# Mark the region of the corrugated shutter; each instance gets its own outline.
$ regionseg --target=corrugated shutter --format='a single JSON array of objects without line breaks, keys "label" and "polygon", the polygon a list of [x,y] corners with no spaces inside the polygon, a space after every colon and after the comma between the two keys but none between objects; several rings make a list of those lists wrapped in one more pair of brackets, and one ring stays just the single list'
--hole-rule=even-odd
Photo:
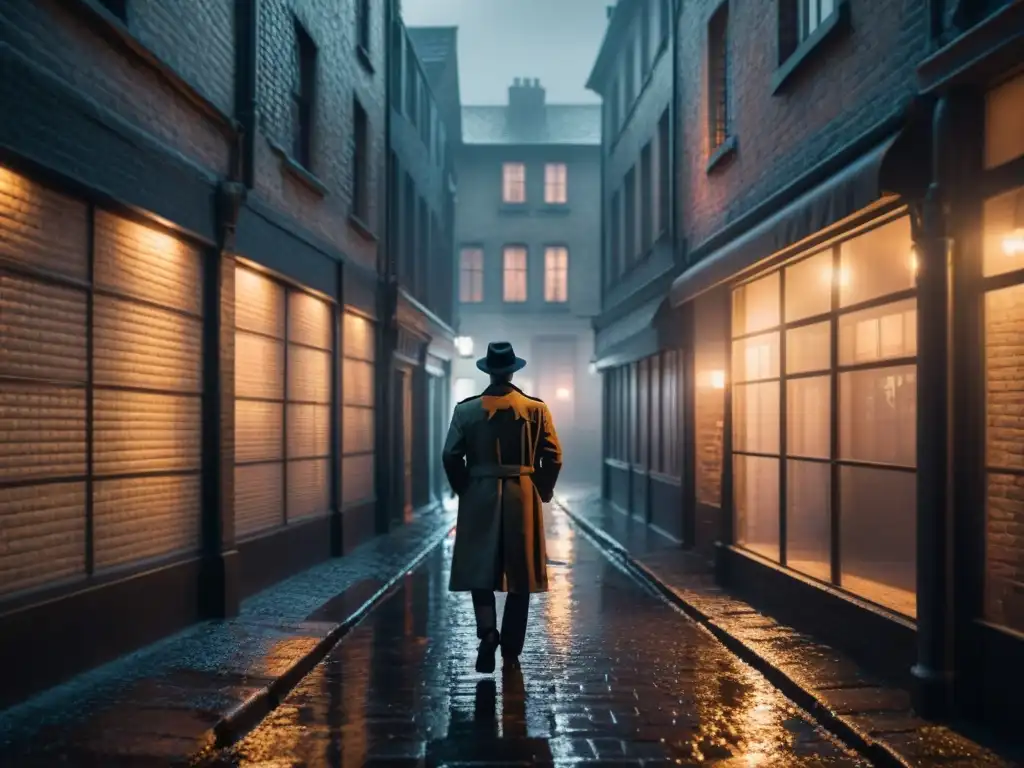
[{"label": "corrugated shutter", "polygon": [[88,210],[84,204],[48,190],[0,166],[0,435],[0,594],[8,594],[54,582],[83,577],[86,571],[86,440],[87,344]]},{"label": "corrugated shutter", "polygon": [[236,270],[235,406],[235,522],[237,535],[246,536],[276,527],[284,523],[284,488],[285,310],[286,304],[285,289],[270,278],[239,266]]},{"label": "corrugated shutter", "polygon": [[287,518],[289,522],[309,517],[327,514],[330,506],[330,427],[331,409],[332,309],[327,302],[296,290],[290,290],[288,297],[287,411],[286,415],[287,443]]},{"label": "corrugated shutter", "polygon": [[202,252],[168,233],[98,210],[94,226],[94,375],[93,404],[94,433],[93,470],[94,562],[96,571],[181,552],[198,552],[200,539]]},{"label": "corrugated shutter", "polygon": [[367,319],[351,312],[345,312],[342,332],[343,338],[343,410],[341,471],[342,479],[342,507],[365,503],[374,500],[374,364],[376,337],[375,325]]}]

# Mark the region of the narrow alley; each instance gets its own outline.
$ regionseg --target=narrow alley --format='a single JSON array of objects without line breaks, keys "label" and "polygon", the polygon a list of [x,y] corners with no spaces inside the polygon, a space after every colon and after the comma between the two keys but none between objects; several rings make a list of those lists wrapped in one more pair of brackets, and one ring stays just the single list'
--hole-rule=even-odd
[{"label": "narrow alley", "polygon": [[520,673],[498,671],[493,676],[474,673],[475,631],[469,597],[446,591],[453,537],[436,550],[247,737],[218,758],[216,766],[237,766],[488,765],[665,765],[673,764],[813,766],[867,765],[819,729],[757,673],[739,661],[708,634],[613,565],[559,510],[547,515],[552,590],[533,601],[528,639]]}]

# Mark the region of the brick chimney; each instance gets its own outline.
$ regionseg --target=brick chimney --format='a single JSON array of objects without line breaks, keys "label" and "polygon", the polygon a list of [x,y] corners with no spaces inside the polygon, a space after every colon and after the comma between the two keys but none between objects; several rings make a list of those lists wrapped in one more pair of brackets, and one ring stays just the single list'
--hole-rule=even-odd
[{"label": "brick chimney", "polygon": [[508,89],[508,109],[509,119],[521,123],[529,124],[538,122],[543,120],[545,103],[545,90],[541,85],[539,79],[523,78],[517,77]]}]

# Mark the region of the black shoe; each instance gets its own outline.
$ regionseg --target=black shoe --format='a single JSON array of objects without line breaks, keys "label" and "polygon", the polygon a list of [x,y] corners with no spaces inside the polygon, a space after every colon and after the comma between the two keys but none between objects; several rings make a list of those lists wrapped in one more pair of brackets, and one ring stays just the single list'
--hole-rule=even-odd
[{"label": "black shoe", "polygon": [[497,631],[491,631],[481,640],[478,651],[475,668],[478,673],[489,674],[495,672],[495,653],[500,643],[500,639]]}]

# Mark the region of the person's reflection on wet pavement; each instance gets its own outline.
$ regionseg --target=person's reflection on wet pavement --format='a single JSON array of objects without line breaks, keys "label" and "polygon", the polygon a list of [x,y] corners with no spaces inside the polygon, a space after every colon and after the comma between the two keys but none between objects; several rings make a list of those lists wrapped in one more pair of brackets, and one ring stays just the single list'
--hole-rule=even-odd
[{"label": "person's reflection on wet pavement", "polygon": [[449,728],[446,737],[430,743],[427,748],[426,766],[440,766],[451,762],[466,763],[497,760],[543,766],[553,764],[553,754],[546,739],[527,738],[526,687],[521,670],[509,668],[502,671],[501,708],[500,721],[497,710],[498,696],[497,684],[493,678],[477,681],[472,715],[458,707],[456,697],[452,697]]}]

